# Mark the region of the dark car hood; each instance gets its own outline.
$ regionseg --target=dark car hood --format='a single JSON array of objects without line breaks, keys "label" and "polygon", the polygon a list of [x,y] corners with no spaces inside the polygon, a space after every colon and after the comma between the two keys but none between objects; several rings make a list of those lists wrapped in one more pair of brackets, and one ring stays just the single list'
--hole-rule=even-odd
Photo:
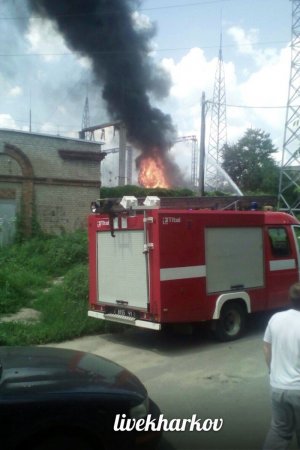
[{"label": "dark car hood", "polygon": [[98,393],[112,395],[123,395],[136,393],[137,397],[145,398],[146,389],[136,377],[124,368],[104,358],[89,353],[64,349],[47,347],[1,347],[0,352],[1,375],[0,379],[0,395],[30,394],[69,392]]}]

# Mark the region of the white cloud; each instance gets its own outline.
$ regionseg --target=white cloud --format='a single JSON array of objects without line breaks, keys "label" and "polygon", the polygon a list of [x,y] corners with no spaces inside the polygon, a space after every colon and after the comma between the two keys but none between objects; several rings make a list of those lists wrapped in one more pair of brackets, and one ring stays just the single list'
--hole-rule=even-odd
[{"label": "white cloud", "polygon": [[45,62],[56,62],[66,55],[73,55],[76,59],[77,63],[83,68],[87,70],[92,70],[92,64],[89,57],[73,53],[67,46],[62,35],[58,33],[54,25],[51,21],[31,18],[29,22],[29,27],[25,37],[29,44],[29,53],[41,54]]},{"label": "white cloud", "polygon": [[9,90],[8,95],[14,97],[16,97],[22,95],[23,92],[21,87],[19,86],[15,86]]},{"label": "white cloud", "polygon": [[173,85],[169,94],[181,101],[197,94],[200,99],[202,90],[210,87],[211,78],[212,80],[215,75],[216,65],[217,59],[213,59],[212,61],[207,61],[204,54],[203,50],[199,48],[193,48],[176,64],[173,59],[164,59],[162,63],[164,68],[171,74]]},{"label": "white cloud", "polygon": [[79,56],[77,57],[79,65],[85,69],[90,70],[92,70],[92,64],[91,59],[85,56]]},{"label": "white cloud", "polygon": [[252,55],[255,54],[254,44],[258,41],[258,34],[259,34],[257,29],[250,29],[247,34],[246,31],[240,27],[236,26],[233,26],[228,29],[228,34],[233,37],[234,41],[237,43],[238,49],[240,53],[248,54]]},{"label": "white cloud", "polygon": [[[254,29],[248,36],[242,29],[235,28],[235,32],[242,49],[258,64],[248,72],[248,76],[239,79],[237,73],[238,65],[232,62],[224,62],[227,108],[227,134],[229,143],[233,143],[242,137],[248,127],[259,128],[270,134],[275,145],[280,149],[282,144],[285,121],[285,107],[287,100],[290,63],[290,48],[285,48],[280,51],[274,49],[260,50],[253,47],[251,43],[257,37],[257,33]],[[218,58],[208,59],[201,48],[193,48],[182,59],[176,62],[172,59],[163,59],[163,66],[170,73],[173,83],[169,99],[160,105],[163,110],[171,114],[174,122],[177,126],[179,136],[195,135],[199,138],[201,121],[201,95],[204,90],[208,100],[212,99],[213,89]],[[180,165],[184,166],[189,158],[189,151],[177,145],[172,151]],[[210,127],[210,109],[207,114],[206,127],[206,137],[208,142]],[[244,108],[243,106],[258,106],[270,108]],[[280,150],[276,158],[280,159]]]},{"label": "white cloud", "polygon": [[256,29],[251,29],[247,31],[240,27],[236,26],[233,26],[228,29],[227,33],[232,37],[237,46],[239,53],[241,54],[250,56],[257,65],[260,66],[268,62],[271,58],[276,57],[276,51],[271,48],[262,49],[256,46],[259,40],[259,31]]},{"label": "white cloud", "polygon": [[65,106],[63,105],[59,105],[57,108],[58,112],[59,112],[63,115],[67,115],[68,113],[68,112]]},{"label": "white cloud", "polygon": [[290,64],[290,49],[285,47],[276,57],[272,59],[258,70],[250,75],[247,80],[238,86],[239,92],[239,96],[243,105],[266,106],[275,108],[267,108],[255,109],[248,112],[256,118],[257,122],[274,131],[274,136],[278,135],[278,131],[282,134],[284,126],[284,121],[285,109],[277,107],[285,106],[287,102]]},{"label": "white cloud", "polygon": [[59,126],[51,122],[44,122],[40,128],[38,132],[43,134],[60,135],[60,133]]},{"label": "white cloud", "polygon": [[0,114],[0,128],[6,128],[15,129],[17,128],[16,123],[12,117],[11,115],[7,114]]},{"label": "white cloud", "polygon": [[43,20],[31,18],[29,22],[29,26],[28,31],[25,36],[30,45],[29,53],[34,53],[43,54],[44,61],[50,62],[58,59],[60,54],[65,53],[71,53],[66,46],[63,38],[56,30],[52,22],[47,20]]},{"label": "white cloud", "polygon": [[151,30],[153,27],[153,25],[149,17],[136,11],[132,14],[132,19],[134,26],[136,30]]},{"label": "white cloud", "polygon": [[[193,48],[177,63],[171,59],[167,59],[163,60],[163,67],[170,73],[173,84],[171,91],[169,100],[167,100],[166,105],[172,116],[177,126],[179,135],[195,135],[199,136],[200,129],[201,101],[202,92],[206,93],[206,100],[211,100],[213,95],[213,86],[218,62],[217,58],[207,59],[202,49],[198,48]],[[226,80],[226,87],[227,95],[237,90],[237,82],[234,64],[230,62],[224,64],[224,68]],[[210,116],[210,110],[207,111],[207,121],[209,124]],[[207,136],[209,133],[209,128],[207,128]]]}]

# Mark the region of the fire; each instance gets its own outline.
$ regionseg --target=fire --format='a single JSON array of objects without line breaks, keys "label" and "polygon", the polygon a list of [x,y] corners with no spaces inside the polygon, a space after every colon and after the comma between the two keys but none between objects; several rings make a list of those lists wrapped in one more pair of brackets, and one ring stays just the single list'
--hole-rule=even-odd
[{"label": "fire", "polygon": [[139,171],[138,180],[139,184],[147,188],[169,188],[170,184],[167,179],[165,172],[165,169],[163,161],[160,157],[156,155],[155,157],[146,157],[142,159],[139,164]]}]

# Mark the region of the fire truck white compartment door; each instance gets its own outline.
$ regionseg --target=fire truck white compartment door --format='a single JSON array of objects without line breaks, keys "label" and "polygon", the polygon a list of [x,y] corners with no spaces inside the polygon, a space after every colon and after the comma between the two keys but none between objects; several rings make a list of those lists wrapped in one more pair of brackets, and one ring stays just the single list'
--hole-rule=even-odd
[{"label": "fire truck white compartment door", "polygon": [[143,253],[144,245],[144,235],[142,230],[124,231],[116,233],[114,239],[109,232],[99,232],[97,235],[97,261],[98,283],[98,301],[106,303],[110,303],[120,307],[124,306],[128,307],[147,308],[148,297],[147,280],[147,267],[145,254]]},{"label": "fire truck white compartment door", "polygon": [[205,246],[206,258],[207,280],[207,293],[216,292],[229,291],[237,289],[260,287],[264,285],[263,239],[262,229],[258,227],[248,227],[238,228],[207,228],[205,231]]}]

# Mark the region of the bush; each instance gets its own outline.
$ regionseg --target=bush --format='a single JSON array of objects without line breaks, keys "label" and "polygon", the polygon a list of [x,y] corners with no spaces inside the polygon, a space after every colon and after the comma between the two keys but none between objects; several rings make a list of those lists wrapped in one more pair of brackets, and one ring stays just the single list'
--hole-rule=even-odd
[{"label": "bush", "polygon": [[89,287],[88,282],[88,269],[87,265],[81,264],[76,266],[71,270],[67,273],[64,279],[63,288],[65,296],[67,299],[75,303],[82,303],[87,304],[88,300],[88,291]]},{"label": "bush", "polygon": [[50,241],[47,250],[47,258],[49,261],[49,271],[54,275],[58,275],[77,264],[87,263],[88,259],[88,248],[86,231],[79,231],[72,234],[65,234],[59,237],[54,238]]},{"label": "bush", "polygon": [[194,192],[187,188],[179,189],[162,189],[164,188],[149,189],[137,186],[126,185],[128,186],[106,187],[101,187],[101,198],[120,198],[126,195],[130,196],[141,197],[145,197],[149,195],[161,197],[181,197],[194,196]]}]

